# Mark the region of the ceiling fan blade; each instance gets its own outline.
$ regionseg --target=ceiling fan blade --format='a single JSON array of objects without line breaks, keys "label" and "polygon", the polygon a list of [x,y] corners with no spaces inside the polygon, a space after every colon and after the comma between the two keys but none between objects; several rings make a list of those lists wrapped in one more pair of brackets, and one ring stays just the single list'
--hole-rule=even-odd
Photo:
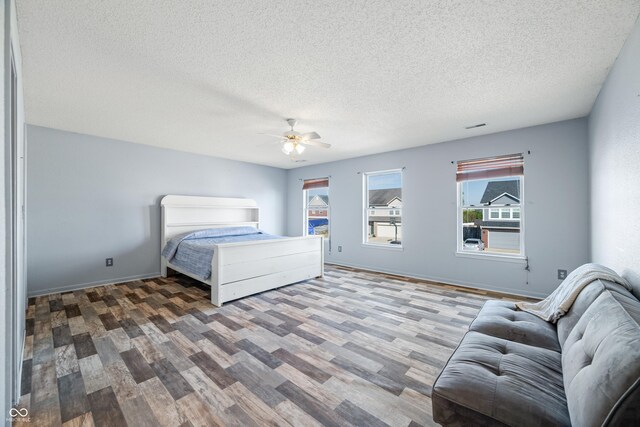
[{"label": "ceiling fan blade", "polygon": [[301,135],[299,136],[304,140],[310,140],[319,139],[322,137],[316,132],[309,132]]},{"label": "ceiling fan blade", "polygon": [[331,144],[319,141],[311,140],[302,140],[301,143],[305,145],[322,147],[323,148],[330,148],[331,146]]},{"label": "ceiling fan blade", "polygon": [[282,139],[285,137],[283,135],[279,135],[264,133],[259,133],[259,135],[263,135],[267,136],[274,137]]},{"label": "ceiling fan blade", "polygon": [[284,141],[267,141],[269,142],[264,142],[257,145],[255,146],[257,147],[272,146],[276,144],[280,144]]}]

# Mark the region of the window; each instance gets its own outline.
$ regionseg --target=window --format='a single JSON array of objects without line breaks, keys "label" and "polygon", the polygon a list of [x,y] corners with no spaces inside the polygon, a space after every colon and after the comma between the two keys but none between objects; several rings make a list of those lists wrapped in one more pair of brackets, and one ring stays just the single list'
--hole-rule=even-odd
[{"label": "window", "polygon": [[458,196],[458,252],[469,252],[502,256],[524,256],[523,229],[523,194],[524,162],[522,154],[505,156],[458,162],[456,176]]},{"label": "window", "polygon": [[401,247],[402,235],[402,170],[397,170],[365,173],[363,186],[364,190],[364,221],[363,242],[367,244],[391,247]]},{"label": "window", "polygon": [[317,179],[305,180],[303,184],[304,209],[303,218],[304,228],[303,235],[321,235],[328,239],[330,235],[329,200],[329,178],[321,178]]}]

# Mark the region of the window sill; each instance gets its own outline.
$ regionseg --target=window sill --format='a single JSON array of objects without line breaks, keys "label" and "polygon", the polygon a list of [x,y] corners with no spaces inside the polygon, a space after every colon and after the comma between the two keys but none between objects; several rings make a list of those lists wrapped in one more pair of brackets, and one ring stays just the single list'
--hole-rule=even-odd
[{"label": "window sill", "polygon": [[395,251],[403,251],[403,247],[400,245],[380,244],[366,243],[362,243],[361,245],[362,247],[379,249]]},{"label": "window sill", "polygon": [[516,263],[526,263],[526,256],[518,255],[505,255],[482,253],[478,253],[457,251],[455,254],[457,257],[466,258],[481,259],[485,259],[495,261],[507,262]]}]

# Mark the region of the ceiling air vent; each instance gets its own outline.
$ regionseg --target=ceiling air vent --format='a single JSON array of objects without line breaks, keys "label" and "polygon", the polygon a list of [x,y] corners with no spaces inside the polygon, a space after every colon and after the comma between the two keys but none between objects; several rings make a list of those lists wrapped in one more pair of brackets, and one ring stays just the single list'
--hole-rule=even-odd
[{"label": "ceiling air vent", "polygon": [[465,127],[466,130],[477,128],[486,126],[486,123],[479,123],[481,124],[477,124]]}]

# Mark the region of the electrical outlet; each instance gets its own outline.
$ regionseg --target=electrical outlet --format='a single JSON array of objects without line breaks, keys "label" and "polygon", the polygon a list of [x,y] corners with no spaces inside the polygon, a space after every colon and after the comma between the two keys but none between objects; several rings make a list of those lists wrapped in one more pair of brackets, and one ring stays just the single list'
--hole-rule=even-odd
[{"label": "electrical outlet", "polygon": [[338,252],[342,252],[342,246],[338,246]]},{"label": "electrical outlet", "polygon": [[106,262],[105,260],[106,267],[112,267],[113,265],[113,258],[106,258]]},{"label": "electrical outlet", "polygon": [[559,269],[557,271],[557,276],[559,280],[563,280],[566,279],[567,275],[567,270]]}]

